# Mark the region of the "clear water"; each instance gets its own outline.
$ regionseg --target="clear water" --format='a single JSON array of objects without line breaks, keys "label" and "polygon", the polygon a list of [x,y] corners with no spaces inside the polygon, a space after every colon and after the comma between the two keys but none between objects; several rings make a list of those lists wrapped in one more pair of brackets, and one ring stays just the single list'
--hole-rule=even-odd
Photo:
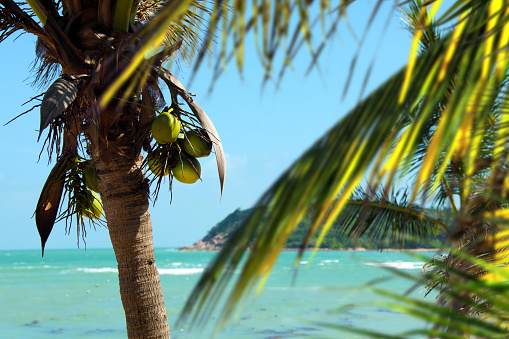
[{"label": "clear water", "polygon": [[[414,285],[411,280],[396,278],[389,268],[406,274],[419,275],[423,258],[416,258],[402,252],[331,252],[317,252],[312,261],[308,255],[301,261],[295,282],[293,263],[297,252],[283,252],[260,295],[250,298],[232,322],[219,333],[218,338],[363,338],[363,336],[342,332],[318,323],[357,327],[396,334],[425,324],[403,314],[388,310],[382,303],[387,300],[364,287],[370,281],[391,277],[388,281],[380,282],[375,286],[402,294]],[[115,259],[112,249],[71,250],[47,250],[43,259],[38,250],[18,251],[0,251],[0,338],[126,338],[125,321],[119,293]],[[173,338],[210,338],[213,328],[212,322],[200,334],[172,326],[202,271],[216,253],[210,252],[179,252],[173,249],[156,249],[156,262],[159,270]],[[423,299],[420,286],[409,295]],[[430,257],[434,253],[421,253]]]}]

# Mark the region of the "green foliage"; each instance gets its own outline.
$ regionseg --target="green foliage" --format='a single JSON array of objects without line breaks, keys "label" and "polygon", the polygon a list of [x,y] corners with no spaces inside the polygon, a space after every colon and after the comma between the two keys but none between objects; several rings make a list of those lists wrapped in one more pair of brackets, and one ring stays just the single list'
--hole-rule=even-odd
[{"label": "green foliage", "polygon": [[[317,233],[316,246],[328,245],[325,239],[341,215],[346,212],[347,216],[340,232],[360,240],[364,234],[382,245],[395,243],[402,247],[416,239],[432,240],[430,235],[436,234],[437,224],[427,218],[413,205],[415,201],[434,199],[438,207],[451,206],[454,220],[450,235],[453,246],[475,256],[497,257],[491,243],[482,241],[496,233],[509,214],[506,201],[509,195],[508,160],[507,79],[509,61],[507,57],[509,5],[505,2],[494,1],[456,0],[441,17],[434,17],[441,1],[417,1],[406,17],[414,28],[412,47],[407,66],[388,79],[355,107],[292,165],[265,193],[202,276],[183,310],[182,319],[189,317],[193,325],[202,325],[210,318],[211,310],[218,305],[216,296],[223,294],[231,278],[235,281],[221,313],[219,327],[229,318],[259,281],[262,285],[290,236],[309,216],[312,224],[302,243],[305,248]],[[354,192],[363,179],[369,175],[369,185],[391,187],[405,170],[412,178],[405,206],[414,218],[407,224],[402,212],[385,193],[373,201],[368,199],[358,214],[358,209],[349,210]],[[457,263],[462,274],[478,279],[487,272],[481,267],[466,264],[455,254],[444,260],[437,273],[449,284],[450,273]],[[477,308],[464,304],[456,308],[455,303],[443,305],[447,311],[467,313]],[[439,33],[429,26],[453,22],[451,29]],[[307,19],[298,22],[309,47]],[[381,208],[382,212],[372,214],[371,206]],[[483,296],[475,294],[470,299],[479,301]],[[301,6],[298,12],[306,14]],[[311,218],[307,213],[313,207]]]},{"label": "green foliage", "polygon": [[223,234],[227,237],[237,229],[241,224],[244,220],[247,215],[249,214],[250,210],[242,210],[239,208],[227,216],[224,220],[220,221],[217,225],[212,228],[202,240],[205,241],[209,241],[219,234]]}]

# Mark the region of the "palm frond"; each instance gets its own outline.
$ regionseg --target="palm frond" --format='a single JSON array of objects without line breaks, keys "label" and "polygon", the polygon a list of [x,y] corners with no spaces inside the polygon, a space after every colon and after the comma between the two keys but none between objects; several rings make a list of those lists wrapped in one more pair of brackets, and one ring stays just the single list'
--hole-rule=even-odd
[{"label": "palm frond", "polygon": [[427,7],[422,0],[419,0],[410,2],[409,6],[401,10],[402,14],[408,30],[414,36],[420,31],[422,32],[420,39],[421,52],[426,50],[429,48],[440,39],[440,31],[435,22],[430,17]]},{"label": "palm frond", "polygon": [[[418,331],[424,334],[432,334],[433,338],[464,338],[465,332],[479,338],[505,338],[507,335],[507,330],[504,325],[495,320],[496,318],[501,319],[502,314],[499,314],[493,319],[486,320],[474,317],[470,317],[460,313],[443,308],[430,302],[421,301],[377,289],[378,293],[394,300],[398,300],[387,305],[391,310],[402,312],[431,323],[435,326],[432,330],[424,330]],[[473,289],[468,285],[459,285],[455,287],[459,290],[462,288]],[[482,286],[482,283],[476,282],[472,285],[478,287]],[[411,331],[408,335],[412,333],[416,334],[417,331]],[[506,297],[504,296],[505,301],[507,301]]]},{"label": "palm frond", "polygon": [[[445,333],[456,333],[463,337],[467,334],[489,338],[506,337],[509,330],[508,322],[509,312],[509,291],[507,285],[508,274],[507,265],[507,231],[498,231],[480,241],[473,240],[477,246],[465,246],[459,250],[449,249],[450,253],[441,260],[434,259],[429,261],[422,278],[440,287],[439,304],[435,306],[426,306],[430,313],[419,314],[414,307],[402,309],[432,322],[434,330],[444,334],[436,337],[445,337]],[[420,306],[423,302],[407,299],[398,299],[407,304],[412,304],[423,310]],[[440,321],[430,319],[433,314],[443,316]]]},{"label": "palm frond", "polygon": [[11,0],[2,0],[0,3],[0,43],[13,34],[21,30],[27,32],[40,36],[44,36],[46,35],[43,29],[37,24],[33,18],[35,15],[28,6],[20,7],[19,4]]},{"label": "palm frond", "polygon": [[[324,206],[324,214],[327,210],[332,221],[337,215],[337,207],[345,204],[347,199],[339,200],[330,212],[330,202],[334,201],[338,193],[348,198],[361,179],[362,174],[381,149],[372,146],[381,145],[392,132],[400,117],[396,96],[393,94],[401,89],[403,70],[384,84],[330,131],[309,150],[288,170],[279,179],[259,201],[248,219],[232,238],[205,273],[191,296],[183,312],[186,316],[194,306],[199,306],[213,294],[221,294],[226,282],[239,264],[250,241],[255,233],[258,234],[239,279],[230,297],[222,319],[227,319],[243,293],[252,288],[254,282],[269,272],[271,266],[293,228],[298,224],[304,213],[311,205]],[[323,224],[319,213],[315,220],[317,225]],[[377,112],[384,112],[383,120],[377,116]],[[269,216],[262,222],[263,215]]]},{"label": "palm frond", "polygon": [[[110,72],[108,81],[104,81],[105,90],[100,99],[100,106],[104,108],[110,103],[114,96],[117,96],[123,87],[129,82],[128,88],[133,89],[139,85],[143,85],[152,70],[152,65],[146,65],[146,58],[147,54],[162,45],[165,38],[166,27],[173,22],[177,21],[184,16],[193,0],[186,0],[188,1],[172,2],[163,8],[161,12],[154,21],[147,23],[143,28],[139,34],[143,39],[138,48],[132,52],[128,62],[124,62],[122,66],[117,67],[117,72]],[[130,90],[121,92],[126,95],[130,95]],[[109,61],[114,63],[116,58],[114,55]],[[131,38],[131,41],[136,40],[137,36]],[[132,79],[136,73],[136,80]]]},{"label": "palm frond", "polygon": [[36,58],[33,62],[30,70],[32,79],[33,79],[31,83],[33,86],[39,88],[46,87],[48,83],[54,81],[61,73],[61,66],[56,58],[55,58],[49,53],[50,49],[46,42],[38,38],[36,44]]},{"label": "palm frond", "polygon": [[[265,70],[266,79],[271,78],[276,70],[281,68],[281,75],[303,45],[307,46],[313,58],[310,68],[314,66],[325,45],[322,37],[330,38],[336,30],[341,18],[346,16],[346,9],[353,1],[344,0],[335,8],[330,1],[298,1],[294,3],[284,0],[256,2],[251,4],[244,0],[238,1],[216,1],[212,2],[196,0],[188,2],[179,2],[168,0],[147,0],[139,2],[136,12],[137,21],[150,28],[139,34],[142,40],[149,35],[153,40],[147,39],[141,49],[145,51],[153,47],[153,42],[158,41],[170,45],[182,40],[184,42],[181,54],[186,62],[190,62],[195,55],[193,75],[198,70],[206,56],[215,51],[214,44],[219,41],[221,46],[216,54],[216,64],[214,79],[229,61],[234,58],[240,71],[244,68],[244,47],[246,39],[252,32],[261,63]],[[173,15],[176,10],[185,14],[178,18]],[[319,24],[323,34],[314,34]],[[133,67],[137,67],[142,61],[135,59]],[[172,6],[172,12],[166,9]],[[173,20],[166,20],[171,16]],[[251,12],[247,11],[251,7]]]},{"label": "palm frond", "polygon": [[[31,33],[37,36],[36,51],[36,59],[33,64],[31,72],[34,78],[33,85],[44,85],[58,74],[60,70],[60,65],[55,57],[56,53],[55,44],[48,33],[35,21],[36,16],[32,9],[26,4],[18,3],[8,0],[2,0],[0,3],[0,43],[13,34],[26,32]],[[55,11],[54,6],[49,6],[51,14]],[[36,2],[31,3],[38,8],[42,9]]]},{"label": "palm frond", "polygon": [[[430,175],[441,160],[445,165],[454,157],[465,158],[466,179],[461,196],[468,196],[472,190],[472,178],[482,139],[468,136],[484,135],[486,121],[494,96],[494,85],[504,80],[508,58],[500,56],[505,53],[506,41],[501,32],[506,28],[506,11],[489,5],[480,7],[479,2],[472,1],[457,10],[458,25],[424,53],[415,56],[415,65],[399,72],[375,91],[306,152],[291,168],[284,173],[259,201],[248,218],[205,272],[186,304],[181,320],[193,314],[192,323],[206,321],[234,271],[238,269],[251,239],[256,236],[232,291],[227,299],[220,318],[223,322],[231,316],[234,308],[254,286],[255,282],[266,278],[288,236],[312,204],[319,207],[312,223],[316,230],[322,225],[321,236],[327,232],[347,203],[348,199],[370,164],[379,157],[374,169],[376,183],[384,179],[390,184],[408,155],[412,154],[426,132],[426,126],[436,107],[447,93],[451,79],[455,78],[456,86],[445,110],[441,115],[425,156],[420,165],[416,184],[409,201],[413,201],[421,191],[421,187],[436,184],[430,181]],[[406,106],[414,107],[417,103],[421,106],[410,124],[403,124],[402,114]],[[387,156],[387,145],[395,143],[398,139],[394,152]],[[445,157],[441,158],[444,150],[448,150]],[[439,178],[443,169],[439,166]]]},{"label": "palm frond", "polygon": [[[190,64],[198,51],[204,48],[202,36],[212,14],[209,8],[210,1],[197,0],[193,0],[188,6],[183,16],[177,20],[169,22],[162,33],[164,36],[164,46],[170,46],[182,41],[182,47],[180,50],[180,56],[186,64]],[[160,17],[165,6],[174,5],[176,1],[168,0],[145,0],[139,2],[136,12],[136,17],[137,21],[145,25],[154,21]]]},{"label": "palm frond", "polygon": [[333,226],[339,236],[357,239],[364,236],[379,244],[379,248],[388,247],[407,248],[419,243],[427,243],[433,239],[442,231],[447,231],[448,229],[443,220],[430,216],[423,207],[409,202],[409,192],[405,189],[389,192],[383,189],[376,190],[372,187],[366,191],[358,189],[349,200],[335,222]]}]

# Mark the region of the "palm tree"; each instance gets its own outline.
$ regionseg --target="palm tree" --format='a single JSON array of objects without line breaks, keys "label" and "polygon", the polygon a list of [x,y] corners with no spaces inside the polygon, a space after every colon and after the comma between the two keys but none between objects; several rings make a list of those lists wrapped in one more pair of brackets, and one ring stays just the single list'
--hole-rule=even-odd
[{"label": "palm tree", "polygon": [[[57,76],[42,98],[40,135],[47,127],[49,131],[44,144],[50,156],[57,156],[57,161],[44,186],[35,213],[43,251],[45,243],[56,220],[66,219],[67,231],[73,225],[77,226],[78,237],[85,232],[85,219],[97,224],[103,209],[118,265],[121,298],[125,312],[128,336],[132,338],[170,338],[170,332],[158,272],[155,264],[149,208],[149,182],[143,170],[148,160],[143,161],[142,150],[161,161],[159,173],[169,172],[180,161],[192,161],[175,143],[151,146],[151,125],[158,111],[163,109],[165,102],[157,80],[162,79],[169,87],[171,94],[170,113],[184,125],[185,139],[191,128],[201,128],[207,132],[201,136],[213,143],[218,161],[222,188],[224,177],[224,157],[220,140],[212,123],[205,113],[173,75],[162,66],[163,62],[178,55],[188,63],[200,44],[200,31],[208,15],[208,10],[201,1],[130,1],[30,0],[25,3],[3,0],[0,3],[0,42],[15,33],[26,32],[37,36],[36,52],[37,60],[36,76],[39,84],[44,85]],[[178,95],[188,104],[192,112],[186,112],[177,104]],[[130,69],[130,59],[143,61],[143,65]],[[163,178],[155,176],[159,180],[152,179],[158,191]],[[59,211],[63,194],[67,199],[67,205]],[[102,205],[94,194],[91,189],[101,193]],[[123,78],[129,71],[129,83]],[[170,190],[173,175],[169,174]]]},{"label": "palm tree", "polygon": [[[434,204],[442,208],[447,201],[455,218],[453,228],[449,230],[449,236],[452,246],[448,254],[439,255],[433,258],[425,265],[423,278],[428,290],[427,294],[434,290],[438,290],[440,307],[449,310],[449,323],[436,324],[435,329],[444,328],[450,331],[458,331],[458,327],[453,325],[457,316],[462,315],[467,319],[481,315],[487,319],[498,319],[501,314],[490,296],[491,292],[480,286],[479,280],[490,280],[493,275],[494,263],[503,264],[507,260],[507,256],[500,243],[505,237],[502,232],[504,221],[484,217],[495,211],[507,208],[507,201],[501,198],[500,192],[494,184],[504,177],[507,165],[502,160],[497,166],[493,166],[492,160],[501,144],[496,135],[504,114],[504,94],[509,75],[505,74],[493,86],[490,99],[485,100],[483,107],[483,126],[476,131],[479,144],[474,161],[475,165],[467,174],[465,163],[469,157],[455,157],[447,159],[447,149],[442,152],[441,159],[433,172],[433,176],[440,176],[437,186],[424,188],[434,196]],[[428,120],[427,132],[418,145],[411,161],[411,168],[418,168],[425,157],[443,114],[446,112],[450,98],[456,87],[456,77],[453,77],[448,90],[443,98],[438,104],[432,118]],[[422,1],[414,1],[404,13],[413,35],[423,15],[428,13],[422,11],[423,5]],[[440,33],[434,24],[428,20],[429,24],[424,31],[421,39],[422,53],[427,50],[440,39]],[[463,286],[468,281],[477,287],[459,289],[458,286]],[[496,334],[505,333],[502,327],[493,326]],[[465,183],[468,179],[469,190],[465,189]],[[456,74],[465,70],[457,69]]]}]

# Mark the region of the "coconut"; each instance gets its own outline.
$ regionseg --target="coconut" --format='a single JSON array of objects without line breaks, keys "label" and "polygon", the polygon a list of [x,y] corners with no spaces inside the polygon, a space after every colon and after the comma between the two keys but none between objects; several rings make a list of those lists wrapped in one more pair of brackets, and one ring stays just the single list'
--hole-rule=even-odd
[{"label": "coconut", "polygon": [[187,131],[185,140],[182,141],[182,146],[185,152],[190,155],[197,158],[205,157],[209,156],[212,150],[212,143],[209,138],[204,131],[200,130],[192,130],[188,132]]},{"label": "coconut", "polygon": [[167,166],[165,172],[164,170],[164,174],[162,174],[162,170],[164,166],[164,164],[159,157],[155,156],[150,156],[147,162],[150,170],[154,175],[159,176],[164,176],[169,175],[170,171],[171,171],[169,167],[170,166]]},{"label": "coconut", "polygon": [[172,143],[176,141],[181,129],[181,123],[177,117],[170,113],[172,109],[168,111],[163,112],[157,116],[154,120],[152,124],[152,135],[155,140],[160,144],[165,144]]},{"label": "coconut", "polygon": [[184,183],[189,184],[195,183],[201,176],[201,166],[198,160],[191,156],[181,156],[177,161],[176,166],[171,169],[174,178],[180,182]]},{"label": "coconut", "polygon": [[102,204],[100,200],[98,195],[94,192],[92,191],[88,191],[86,203],[86,208],[82,211],[83,216],[92,219],[96,219],[101,217],[102,213]]},{"label": "coconut", "polygon": [[95,167],[91,164],[87,164],[83,169],[83,176],[85,183],[86,186],[91,190],[95,192],[100,193],[99,191],[98,180]]}]

